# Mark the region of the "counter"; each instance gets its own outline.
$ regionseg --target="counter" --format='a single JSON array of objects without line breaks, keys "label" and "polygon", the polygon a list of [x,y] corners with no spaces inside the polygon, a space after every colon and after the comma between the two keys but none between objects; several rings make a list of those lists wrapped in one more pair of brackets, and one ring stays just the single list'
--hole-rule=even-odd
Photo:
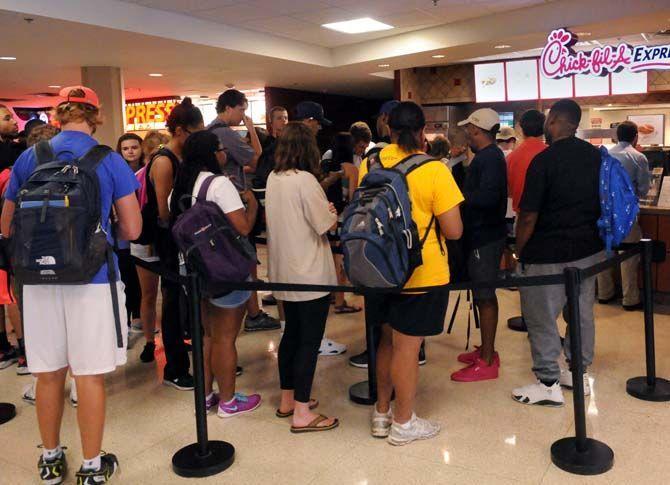
[{"label": "counter", "polygon": [[666,261],[662,263],[655,263],[653,266],[653,280],[655,290],[659,292],[670,293],[670,209],[656,207],[654,206],[641,206],[639,220],[643,236],[649,238],[665,242],[666,246]]}]

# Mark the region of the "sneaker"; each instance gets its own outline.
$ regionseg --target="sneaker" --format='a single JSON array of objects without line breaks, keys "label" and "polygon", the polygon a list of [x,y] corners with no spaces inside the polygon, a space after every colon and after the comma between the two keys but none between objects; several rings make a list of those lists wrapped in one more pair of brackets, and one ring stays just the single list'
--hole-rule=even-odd
[{"label": "sneaker", "polygon": [[17,369],[16,371],[17,375],[21,376],[25,375],[29,375],[31,374],[29,370],[28,369],[27,360],[25,356],[19,356],[17,362]]},{"label": "sneaker", "polygon": [[425,344],[425,341],[423,341],[420,348],[418,360],[419,365],[422,366],[426,364]]},{"label": "sneaker", "polygon": [[368,355],[367,350],[359,354],[353,356],[349,358],[349,364],[354,367],[366,369],[368,368]]},{"label": "sneaker", "polygon": [[558,381],[551,386],[547,386],[538,380],[536,383],[512,390],[512,396],[515,401],[525,404],[546,406],[549,407],[562,407],[564,404],[564,398]]},{"label": "sneaker", "polygon": [[626,311],[631,312],[636,311],[640,311],[644,309],[644,306],[642,302],[639,302],[639,303],[631,305],[622,305],[623,309]]},{"label": "sneaker", "polygon": [[221,418],[227,418],[251,412],[259,407],[261,403],[261,396],[257,394],[253,394],[248,396],[240,393],[235,393],[233,398],[229,403],[219,402],[217,415]]},{"label": "sneaker", "polygon": [[189,374],[171,379],[164,377],[163,384],[174,388],[178,390],[185,391],[189,391],[194,389],[194,378]]},{"label": "sneaker", "polygon": [[103,451],[101,453],[101,467],[97,470],[84,470],[82,466],[76,475],[77,481],[77,485],[95,485],[107,483],[114,473],[118,470],[119,464],[117,457],[112,454],[108,454]]},{"label": "sneaker", "polygon": [[140,355],[140,361],[144,363],[149,363],[155,361],[155,342],[151,341],[146,343],[143,350]]},{"label": "sneaker", "polygon": [[51,460],[45,460],[43,456],[40,456],[38,463],[38,469],[42,483],[48,485],[56,485],[64,482],[67,472],[67,463],[64,451],[63,450],[59,456]]},{"label": "sneaker", "polygon": [[385,438],[389,436],[392,424],[392,411],[390,410],[386,413],[381,413],[377,411],[377,408],[375,404],[371,418],[371,436],[378,438]]},{"label": "sneaker", "polygon": [[78,399],[76,385],[74,379],[72,379],[71,382],[69,401],[72,407],[77,408],[78,404]]},{"label": "sneaker", "polygon": [[275,306],[277,305],[277,301],[275,298],[272,293],[271,293],[262,297],[262,304],[264,307],[267,306]]},{"label": "sneaker", "polygon": [[477,360],[472,364],[456,372],[452,373],[451,378],[453,381],[460,382],[474,382],[486,380],[497,379],[499,374],[499,366],[494,359],[494,363],[490,365],[485,361],[478,357]]},{"label": "sneaker", "polygon": [[[458,354],[457,360],[462,363],[469,364],[473,364],[477,359],[481,357],[481,350],[480,346],[475,346],[475,350],[471,352],[464,353]],[[498,352],[494,352],[494,360],[497,365],[500,366],[500,360]]]},{"label": "sneaker", "polygon": [[206,413],[209,414],[213,413],[216,410],[219,403],[219,394],[213,392],[208,396],[206,398],[206,402],[205,400],[206,408]]},{"label": "sneaker", "polygon": [[346,345],[339,343],[327,338],[323,338],[320,347],[319,351],[319,355],[329,356],[333,356],[340,355],[346,352],[347,348]]},{"label": "sneaker", "polygon": [[22,400],[28,404],[35,405],[36,399],[36,390],[35,385],[36,387],[36,382],[34,379],[32,383],[24,387],[22,396]]},{"label": "sneaker", "polygon": [[440,425],[418,417],[414,413],[409,422],[404,425],[394,422],[393,421],[387,441],[394,446],[401,446],[411,443],[412,441],[430,439],[438,435],[441,429]]},{"label": "sneaker", "polygon": [[18,361],[18,353],[17,349],[12,346],[10,349],[0,353],[0,369],[4,369],[12,365]]},{"label": "sneaker", "polygon": [[243,367],[239,366],[236,366],[236,374],[234,374],[238,377],[242,375],[243,373]]},{"label": "sneaker", "polygon": [[[568,370],[561,370],[561,373],[559,381],[560,386],[572,390],[573,388],[573,379],[572,372]],[[589,380],[589,375],[585,372],[583,375],[583,380],[584,396],[588,396],[591,394],[591,390]]]},{"label": "sneaker", "polygon": [[244,324],[244,329],[246,332],[261,331],[274,330],[282,328],[279,321],[265,312],[261,311],[256,317],[252,318],[247,314]]},{"label": "sneaker", "polygon": [[141,322],[142,321],[133,321],[131,324],[129,329],[129,333],[134,334],[143,334],[143,326]]}]

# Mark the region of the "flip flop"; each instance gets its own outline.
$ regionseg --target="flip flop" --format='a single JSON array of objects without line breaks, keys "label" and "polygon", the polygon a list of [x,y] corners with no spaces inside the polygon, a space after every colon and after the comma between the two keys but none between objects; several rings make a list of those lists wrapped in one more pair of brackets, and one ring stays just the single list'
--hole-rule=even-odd
[{"label": "flip flop", "polygon": [[[281,418],[287,418],[293,416],[294,412],[294,410],[292,410],[286,413],[281,412],[280,409],[277,409],[275,415],[276,413],[276,417]],[[312,410],[319,406],[319,401],[315,399],[310,399],[309,409]]]},{"label": "flip flop", "polygon": [[334,313],[337,314],[350,314],[357,313],[362,311],[362,308],[360,307],[349,305],[345,303],[345,304],[337,306],[334,307]]},{"label": "flip flop", "polygon": [[322,422],[329,419],[328,416],[320,415],[316,418],[306,426],[300,427],[291,426],[290,431],[293,433],[305,433],[312,432],[327,431],[335,428],[339,426],[339,420],[336,418],[334,418],[334,422],[328,426],[317,426]]}]

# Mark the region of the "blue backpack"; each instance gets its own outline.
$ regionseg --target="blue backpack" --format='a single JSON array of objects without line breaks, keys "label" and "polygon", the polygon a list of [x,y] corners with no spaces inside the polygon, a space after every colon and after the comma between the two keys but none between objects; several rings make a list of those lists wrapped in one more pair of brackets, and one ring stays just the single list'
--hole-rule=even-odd
[{"label": "blue backpack", "polygon": [[601,239],[605,242],[607,254],[610,255],[613,247],[619,246],[629,234],[637,218],[639,210],[639,202],[628,174],[619,160],[612,156],[605,147],[600,147],[602,161],[600,171],[600,197],[601,215],[597,223]]},{"label": "blue backpack", "polygon": [[421,248],[436,220],[433,216],[422,239],[419,239],[418,229],[411,215],[411,204],[406,176],[414,170],[435,159],[423,154],[411,155],[391,168],[383,168],[377,153],[368,158],[368,174],[364,177],[351,202],[345,210],[341,236],[345,271],[350,281],[356,286],[383,288],[403,287],[416,268],[422,264]]}]

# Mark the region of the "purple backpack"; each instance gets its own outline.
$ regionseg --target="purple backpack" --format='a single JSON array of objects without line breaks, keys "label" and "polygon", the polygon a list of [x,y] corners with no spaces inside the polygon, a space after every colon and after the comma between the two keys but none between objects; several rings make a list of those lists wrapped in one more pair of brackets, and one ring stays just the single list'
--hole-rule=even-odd
[{"label": "purple backpack", "polygon": [[[257,263],[255,250],[248,240],[234,229],[217,203],[206,200],[207,192],[216,175],[211,175],[204,180],[193,205],[178,217],[172,229],[173,237],[187,264],[200,275],[204,294],[212,299],[230,293],[229,289],[221,290],[221,283],[244,282],[249,278],[253,265]],[[179,201],[180,207],[185,199],[190,199],[191,195],[183,195]]]}]

